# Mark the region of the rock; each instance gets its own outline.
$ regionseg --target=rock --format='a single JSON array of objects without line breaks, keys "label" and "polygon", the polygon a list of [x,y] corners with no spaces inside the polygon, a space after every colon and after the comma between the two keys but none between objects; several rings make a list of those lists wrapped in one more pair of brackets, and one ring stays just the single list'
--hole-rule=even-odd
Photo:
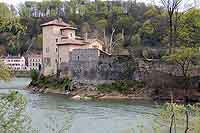
[{"label": "rock", "polygon": [[80,98],[83,100],[92,100],[92,97],[85,96]]},{"label": "rock", "polygon": [[77,95],[76,95],[71,98],[75,100],[80,100],[81,98],[81,96]]}]

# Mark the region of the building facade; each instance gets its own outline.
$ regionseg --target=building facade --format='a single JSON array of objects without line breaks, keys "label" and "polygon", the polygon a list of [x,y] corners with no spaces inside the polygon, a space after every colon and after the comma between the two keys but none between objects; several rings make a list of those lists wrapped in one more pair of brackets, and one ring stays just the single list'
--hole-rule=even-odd
[{"label": "building facade", "polygon": [[27,69],[26,65],[25,64],[25,58],[22,56],[8,56],[6,57],[2,57],[1,59],[2,63],[3,61],[5,65],[6,64],[11,70],[16,71],[26,71]]},{"label": "building facade", "polygon": [[32,53],[28,55],[27,58],[27,69],[30,70],[37,70],[37,71],[41,70],[42,62],[42,55],[40,54],[34,54]]},{"label": "building facade", "polygon": [[91,81],[93,80],[97,81],[126,80],[130,80],[134,78],[134,67],[131,67],[132,61],[130,57],[128,56],[117,56],[109,55],[103,51],[93,48],[90,48],[86,49],[75,49],[72,51],[68,65],[63,68],[63,72],[67,72],[64,70],[67,70],[71,78],[77,80],[83,81],[87,80]]},{"label": "building facade", "polygon": [[96,49],[103,50],[103,42],[97,39],[88,39],[88,37],[87,36],[83,38],[79,36],[76,35],[76,28],[71,26],[71,25],[64,23],[61,19],[57,19],[41,25],[42,29],[43,37],[43,52],[42,56],[43,63],[42,68],[43,66],[43,73],[45,76],[49,75],[53,75],[57,73],[59,69],[61,64],[70,62],[69,61],[71,52],[75,49],[79,49],[96,48]]}]

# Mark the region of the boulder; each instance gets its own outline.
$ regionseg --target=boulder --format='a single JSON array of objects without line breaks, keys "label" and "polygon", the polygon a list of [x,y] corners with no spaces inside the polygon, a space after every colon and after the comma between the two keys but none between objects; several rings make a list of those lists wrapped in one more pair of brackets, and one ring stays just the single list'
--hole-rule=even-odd
[{"label": "boulder", "polygon": [[80,100],[81,98],[81,96],[77,95],[76,95],[71,98],[75,100]]}]

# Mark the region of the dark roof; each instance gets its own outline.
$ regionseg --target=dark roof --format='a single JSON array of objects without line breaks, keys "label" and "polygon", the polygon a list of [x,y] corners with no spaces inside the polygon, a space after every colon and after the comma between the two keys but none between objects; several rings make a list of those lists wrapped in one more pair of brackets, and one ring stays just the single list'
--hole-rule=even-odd
[{"label": "dark roof", "polygon": [[87,42],[86,42],[83,40],[69,39],[66,40],[61,43],[57,44],[58,45],[85,45],[89,43]]},{"label": "dark roof", "polygon": [[64,27],[59,30],[63,30],[68,29],[76,30],[78,28],[73,27],[70,25],[65,27]]}]

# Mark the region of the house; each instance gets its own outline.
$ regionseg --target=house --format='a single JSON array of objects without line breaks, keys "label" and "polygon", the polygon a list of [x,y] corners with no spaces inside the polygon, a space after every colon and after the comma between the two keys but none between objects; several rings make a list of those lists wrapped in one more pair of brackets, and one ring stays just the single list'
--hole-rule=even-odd
[{"label": "house", "polygon": [[103,51],[103,47],[104,43],[101,41],[95,38],[96,39],[91,39],[87,37],[86,33],[84,37],[81,37],[76,35],[76,31],[77,29],[69,24],[64,23],[61,19],[55,19],[55,20],[45,23],[41,25],[42,29],[43,37],[43,73],[45,76],[50,75],[56,74],[59,69],[60,65],[64,63],[68,63],[70,59],[70,55],[73,50],[76,49],[82,49],[95,48],[100,50]]},{"label": "house", "polygon": [[25,58],[22,56],[5,56],[7,57],[2,57],[0,60],[6,64],[11,70],[16,71],[26,71]]},{"label": "house", "polygon": [[40,54],[35,53],[31,53],[29,54],[28,54],[26,58],[27,60],[27,69],[30,70],[40,70],[42,65],[42,55]]}]

